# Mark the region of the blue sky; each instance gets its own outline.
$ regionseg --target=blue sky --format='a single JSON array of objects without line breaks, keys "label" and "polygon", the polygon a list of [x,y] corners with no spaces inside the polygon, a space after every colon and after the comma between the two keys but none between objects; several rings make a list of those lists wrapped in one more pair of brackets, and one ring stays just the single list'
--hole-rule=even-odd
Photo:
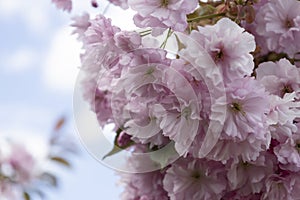
[{"label": "blue sky", "polygon": [[[0,133],[12,134],[12,136],[29,138],[33,136],[44,138],[48,136],[51,129],[57,118],[63,115],[68,117],[68,125],[66,130],[78,143],[80,151],[80,156],[74,160],[74,170],[63,170],[59,172],[61,179],[61,186],[59,190],[49,191],[48,200],[55,200],[108,199],[112,200],[117,199],[122,189],[116,186],[118,178],[113,171],[92,158],[80,144],[75,128],[72,107],[72,98],[74,82],[78,72],[80,44],[76,42],[75,36],[70,36],[71,30],[68,26],[72,15],[87,9],[91,10],[88,0],[74,0],[74,13],[69,14],[56,10],[49,0],[36,0],[18,1],[0,0],[0,93]],[[113,18],[113,23],[125,27],[133,27],[129,13],[127,23],[124,23],[125,13],[119,9],[111,6],[107,15]],[[100,7],[98,10],[92,9],[93,14],[99,12],[108,4],[104,1],[99,3]]]}]

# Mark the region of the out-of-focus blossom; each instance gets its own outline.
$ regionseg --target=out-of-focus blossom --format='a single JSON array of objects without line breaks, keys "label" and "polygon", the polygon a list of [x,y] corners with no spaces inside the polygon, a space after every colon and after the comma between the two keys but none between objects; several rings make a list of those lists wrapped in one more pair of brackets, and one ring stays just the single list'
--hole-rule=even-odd
[{"label": "out-of-focus blossom", "polygon": [[52,3],[54,3],[58,9],[61,9],[65,11],[71,12],[72,8],[72,0],[52,0]]},{"label": "out-of-focus blossom", "polygon": [[129,8],[128,4],[128,0],[110,0],[108,1],[115,5],[121,7],[123,9],[128,9]]},{"label": "out-of-focus blossom", "polygon": [[[18,139],[10,136],[6,136],[1,133],[0,138],[0,198],[4,200],[12,200],[29,199],[33,196],[45,196],[44,190],[50,187],[56,188],[57,186],[58,177],[53,173],[57,172],[52,170],[53,164],[58,164],[69,168],[71,164],[66,156],[70,156],[76,152],[76,148],[72,142],[63,137],[60,131],[64,124],[64,119],[60,119],[55,126],[52,134],[48,141],[40,141],[44,146],[45,149],[40,153],[35,152],[29,145]],[[27,142],[31,140],[26,140]]]}]

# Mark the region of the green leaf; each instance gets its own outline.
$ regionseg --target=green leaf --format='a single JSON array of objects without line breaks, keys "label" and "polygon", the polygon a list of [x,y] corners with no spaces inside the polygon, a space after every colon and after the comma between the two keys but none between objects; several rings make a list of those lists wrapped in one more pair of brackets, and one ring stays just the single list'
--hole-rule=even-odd
[{"label": "green leaf", "polygon": [[118,153],[122,151],[123,149],[115,145],[114,145],[112,150],[107,153],[107,154],[103,156],[102,160],[103,160],[108,157]]},{"label": "green leaf", "polygon": [[103,160],[108,157],[116,154],[133,145],[134,143],[133,141],[128,143],[126,146],[122,147],[119,146],[117,141],[119,136],[123,130],[122,126],[121,128],[120,128],[116,131],[116,135],[114,141],[114,145],[111,151],[110,151],[105,155],[103,156],[102,160]]},{"label": "green leaf", "polygon": [[45,181],[45,182],[54,187],[57,187],[58,185],[58,181],[56,177],[52,174],[45,172],[47,173],[43,173],[41,177],[41,180]]},{"label": "green leaf", "polygon": [[49,158],[52,159],[50,160],[57,162],[59,164],[63,165],[67,167],[71,167],[71,164],[65,159],[61,157],[54,156]]},{"label": "green leaf", "polygon": [[150,157],[151,157],[151,161],[152,160],[160,165],[161,168],[165,168],[172,159],[176,158],[180,157],[179,156],[175,148],[175,144],[174,142],[170,142],[168,145],[163,148],[163,151],[159,150],[152,153]]},{"label": "green leaf", "polygon": [[31,199],[30,196],[27,192],[24,192],[23,195],[24,200],[30,200]]},{"label": "green leaf", "polygon": [[102,160],[103,160],[108,157],[116,154],[120,152],[133,145],[135,143],[133,142],[129,142],[126,146],[122,147],[117,146],[119,145],[114,144],[113,149],[110,151],[104,156],[103,156]]},{"label": "green leaf", "polygon": [[187,47],[182,43],[176,33],[175,35],[178,47],[178,51],[181,51],[179,50],[183,49]]}]

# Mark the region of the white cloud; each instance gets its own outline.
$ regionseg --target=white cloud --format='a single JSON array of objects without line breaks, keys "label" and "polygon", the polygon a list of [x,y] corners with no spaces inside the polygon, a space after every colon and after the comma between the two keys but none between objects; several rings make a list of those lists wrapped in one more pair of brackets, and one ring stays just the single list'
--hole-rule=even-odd
[{"label": "white cloud", "polygon": [[72,29],[68,27],[64,27],[55,34],[51,43],[51,45],[46,57],[45,62],[43,66],[43,79],[48,87],[52,89],[59,90],[66,90],[70,91],[73,90],[74,85],[80,64],[80,60],[81,44],[77,41],[75,35],[71,36]]},{"label": "white cloud", "polygon": [[20,2],[16,1],[10,1],[4,0],[0,0],[0,10],[1,16],[9,16],[13,13],[15,13],[19,11],[20,9]]},{"label": "white cloud", "polygon": [[50,0],[44,0],[40,1],[32,0],[21,1],[9,0],[0,0],[0,16],[2,20],[7,20],[7,21],[15,19],[17,17],[21,19],[22,19],[25,24],[29,29],[31,31],[36,34],[42,34],[47,33],[50,27],[51,23],[51,7]]},{"label": "white cloud", "polygon": [[126,10],[124,10],[118,7],[111,5],[107,11],[108,12],[104,15],[107,17],[112,19],[112,24],[119,27],[123,30],[135,30],[138,28],[134,25],[133,18],[133,17],[136,12],[130,9]]},{"label": "white cloud", "polygon": [[38,55],[34,50],[28,47],[22,47],[18,49],[10,55],[9,55],[2,58],[0,59],[4,61],[4,70],[10,72],[22,72],[34,66],[35,62],[37,61]]}]

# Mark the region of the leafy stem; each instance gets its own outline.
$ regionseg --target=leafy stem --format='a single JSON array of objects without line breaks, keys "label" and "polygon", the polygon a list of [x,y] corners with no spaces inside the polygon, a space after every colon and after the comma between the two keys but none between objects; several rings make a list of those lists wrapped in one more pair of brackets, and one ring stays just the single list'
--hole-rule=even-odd
[{"label": "leafy stem", "polygon": [[165,39],[161,45],[160,48],[164,49],[166,46],[167,42],[169,38],[173,33],[174,32],[170,29],[172,28],[169,28],[168,31],[167,35]]},{"label": "leafy stem", "polygon": [[200,16],[188,19],[187,18],[187,22],[192,22],[201,20],[206,19],[210,19],[221,16],[225,16],[227,14],[224,12],[215,14]]}]

